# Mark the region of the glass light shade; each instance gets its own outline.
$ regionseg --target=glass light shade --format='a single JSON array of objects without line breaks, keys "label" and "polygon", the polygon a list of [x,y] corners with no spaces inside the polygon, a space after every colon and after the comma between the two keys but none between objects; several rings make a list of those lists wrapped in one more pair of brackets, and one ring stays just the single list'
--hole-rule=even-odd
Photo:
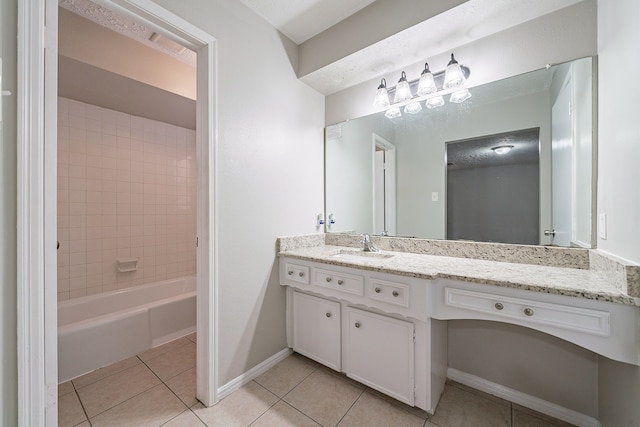
[{"label": "glass light shade", "polygon": [[455,88],[463,84],[466,80],[462,71],[461,67],[455,59],[453,54],[451,54],[451,60],[448,65],[445,71],[444,83],[443,84],[443,89]]},{"label": "glass light shade", "polygon": [[388,93],[387,89],[384,87],[378,89],[376,95],[374,99],[373,106],[377,108],[385,108],[389,106],[390,102]]},{"label": "glass light shade", "polygon": [[422,73],[418,84],[417,95],[421,97],[436,92],[437,90],[433,75],[430,71],[427,63],[425,63],[425,68]]},{"label": "glass light shade", "polygon": [[463,89],[452,93],[450,98],[450,102],[457,103],[461,103],[470,98],[471,94],[468,89],[465,88]]},{"label": "glass light shade", "polygon": [[513,147],[513,145],[504,145],[502,146],[492,147],[491,150],[500,155],[502,155],[508,153]]},{"label": "glass light shade", "polygon": [[386,86],[386,80],[381,78],[381,83],[378,87],[376,95],[374,99],[373,106],[377,108],[385,108],[389,106],[390,102],[388,92]]},{"label": "glass light shade", "polygon": [[422,109],[422,108],[419,102],[414,102],[407,104],[404,109],[404,112],[410,114],[415,114],[419,113]]},{"label": "glass light shade", "polygon": [[400,79],[397,84],[395,92],[394,103],[403,102],[410,100],[412,96],[409,84],[406,79],[406,75],[404,71],[403,71]]},{"label": "glass light shade", "polygon": [[388,109],[385,113],[385,117],[392,119],[400,117],[402,115],[399,107],[395,107]]},{"label": "glass light shade", "polygon": [[432,109],[443,106],[445,103],[444,99],[441,95],[436,97],[430,98],[426,100],[425,104],[427,108]]}]

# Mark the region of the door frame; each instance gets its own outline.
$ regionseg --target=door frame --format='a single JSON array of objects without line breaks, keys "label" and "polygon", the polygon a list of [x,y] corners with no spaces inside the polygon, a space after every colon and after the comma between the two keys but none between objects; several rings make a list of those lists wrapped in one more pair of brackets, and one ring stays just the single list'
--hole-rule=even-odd
[{"label": "door frame", "polygon": [[[57,156],[57,0],[26,0],[18,2],[17,173],[17,287],[18,421],[21,426],[57,426],[57,258],[56,252]],[[179,43],[197,52],[197,67],[196,146],[198,167],[197,270],[197,398],[208,407],[218,402],[217,341],[217,203],[217,57],[217,43],[214,37],[149,0],[93,0],[98,4],[135,19]]]},{"label": "door frame", "polygon": [[375,153],[377,147],[385,151],[385,168],[384,172],[385,180],[384,187],[385,199],[384,204],[385,218],[384,223],[386,232],[392,236],[396,235],[396,206],[397,202],[396,187],[396,148],[394,144],[372,131],[372,155],[373,159],[372,168],[373,174],[372,178],[373,188],[373,203],[372,210],[374,214],[374,229],[375,227],[376,195],[375,176],[376,178]]}]

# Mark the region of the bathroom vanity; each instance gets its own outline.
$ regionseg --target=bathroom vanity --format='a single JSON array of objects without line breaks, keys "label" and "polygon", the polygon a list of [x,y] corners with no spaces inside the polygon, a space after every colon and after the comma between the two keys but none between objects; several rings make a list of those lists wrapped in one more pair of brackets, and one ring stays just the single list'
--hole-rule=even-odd
[{"label": "bathroom vanity", "polygon": [[447,319],[478,319],[509,323],[535,329],[566,340],[614,360],[640,365],[640,300],[621,288],[609,275],[589,269],[515,263],[390,251],[364,252],[357,248],[328,245],[318,245],[279,250],[279,266],[280,284],[287,287],[287,343],[293,350],[405,403],[433,412],[444,387],[447,373]]}]

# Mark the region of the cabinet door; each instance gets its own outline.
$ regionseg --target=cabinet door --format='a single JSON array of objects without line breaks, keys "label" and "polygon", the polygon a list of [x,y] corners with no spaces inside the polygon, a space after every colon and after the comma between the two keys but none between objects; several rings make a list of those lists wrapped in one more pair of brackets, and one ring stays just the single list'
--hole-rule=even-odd
[{"label": "cabinet door", "polygon": [[414,348],[413,335],[414,327],[412,323],[368,312],[350,307],[346,307],[345,312],[345,371],[348,376],[358,381],[410,405],[414,406]]},{"label": "cabinet door", "polygon": [[339,303],[297,292],[293,292],[293,349],[297,352],[340,372],[341,366],[341,320]]}]

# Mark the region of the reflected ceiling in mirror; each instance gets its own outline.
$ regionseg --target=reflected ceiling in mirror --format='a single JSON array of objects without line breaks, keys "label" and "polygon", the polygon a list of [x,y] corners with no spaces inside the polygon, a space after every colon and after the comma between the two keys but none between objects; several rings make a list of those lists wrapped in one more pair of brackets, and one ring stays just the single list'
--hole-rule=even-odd
[{"label": "reflected ceiling in mirror", "polygon": [[[326,223],[326,231],[379,234],[438,239],[447,239],[447,169],[446,146],[448,142],[474,139],[529,129],[539,129],[539,209],[538,244],[545,245],[592,247],[594,200],[591,179],[594,172],[592,131],[592,59],[585,58],[469,89],[473,96],[462,104],[447,103],[438,109],[424,108],[418,113],[391,119],[384,116],[384,111],[328,127],[325,144],[326,218],[332,213],[335,223]],[[489,199],[478,189],[477,200]],[[504,141],[503,145],[516,145]],[[468,157],[472,154],[458,153]]]}]

